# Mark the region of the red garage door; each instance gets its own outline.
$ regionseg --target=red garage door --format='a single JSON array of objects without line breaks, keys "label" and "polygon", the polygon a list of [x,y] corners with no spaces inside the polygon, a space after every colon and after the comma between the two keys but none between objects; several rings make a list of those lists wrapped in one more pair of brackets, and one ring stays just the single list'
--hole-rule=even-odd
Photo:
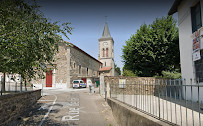
[{"label": "red garage door", "polygon": [[85,84],[86,82],[86,78],[82,78],[82,79],[84,82]]},{"label": "red garage door", "polygon": [[47,72],[46,73],[46,87],[52,87],[52,70],[51,70]]}]

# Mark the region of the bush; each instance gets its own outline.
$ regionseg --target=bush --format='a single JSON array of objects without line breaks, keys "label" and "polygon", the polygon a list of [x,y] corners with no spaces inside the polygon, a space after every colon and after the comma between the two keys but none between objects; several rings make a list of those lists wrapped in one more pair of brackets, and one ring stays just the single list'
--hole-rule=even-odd
[{"label": "bush", "polygon": [[181,73],[175,71],[171,72],[167,71],[162,71],[163,78],[167,78],[170,79],[168,78],[175,79],[181,78]]},{"label": "bush", "polygon": [[135,76],[137,75],[132,72],[133,71],[128,70],[124,70],[122,75],[125,76]]}]

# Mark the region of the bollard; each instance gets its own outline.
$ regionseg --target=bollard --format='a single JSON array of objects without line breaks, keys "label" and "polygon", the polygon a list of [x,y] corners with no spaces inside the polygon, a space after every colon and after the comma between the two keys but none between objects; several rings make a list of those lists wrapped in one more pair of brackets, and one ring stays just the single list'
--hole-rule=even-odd
[{"label": "bollard", "polygon": [[90,93],[95,93],[94,89],[94,85],[92,83],[90,86],[89,84]]},{"label": "bollard", "polygon": [[91,85],[89,85],[90,94],[92,92],[91,89],[92,91],[91,86]]}]

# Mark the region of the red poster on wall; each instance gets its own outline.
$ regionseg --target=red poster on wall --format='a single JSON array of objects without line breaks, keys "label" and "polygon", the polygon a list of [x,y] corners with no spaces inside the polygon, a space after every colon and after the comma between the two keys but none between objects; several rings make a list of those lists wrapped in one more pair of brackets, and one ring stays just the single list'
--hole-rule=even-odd
[{"label": "red poster on wall", "polygon": [[193,61],[195,61],[201,59],[200,50],[200,44],[199,35],[199,31],[197,31],[193,33],[193,41],[192,39],[193,43]]}]

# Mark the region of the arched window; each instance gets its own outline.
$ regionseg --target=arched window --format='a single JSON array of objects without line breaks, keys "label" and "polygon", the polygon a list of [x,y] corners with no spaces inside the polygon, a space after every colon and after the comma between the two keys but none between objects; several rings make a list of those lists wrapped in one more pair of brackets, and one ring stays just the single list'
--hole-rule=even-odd
[{"label": "arched window", "polygon": [[108,57],[108,48],[106,48],[106,57]]},{"label": "arched window", "polygon": [[103,57],[105,57],[105,49],[103,47]]}]

